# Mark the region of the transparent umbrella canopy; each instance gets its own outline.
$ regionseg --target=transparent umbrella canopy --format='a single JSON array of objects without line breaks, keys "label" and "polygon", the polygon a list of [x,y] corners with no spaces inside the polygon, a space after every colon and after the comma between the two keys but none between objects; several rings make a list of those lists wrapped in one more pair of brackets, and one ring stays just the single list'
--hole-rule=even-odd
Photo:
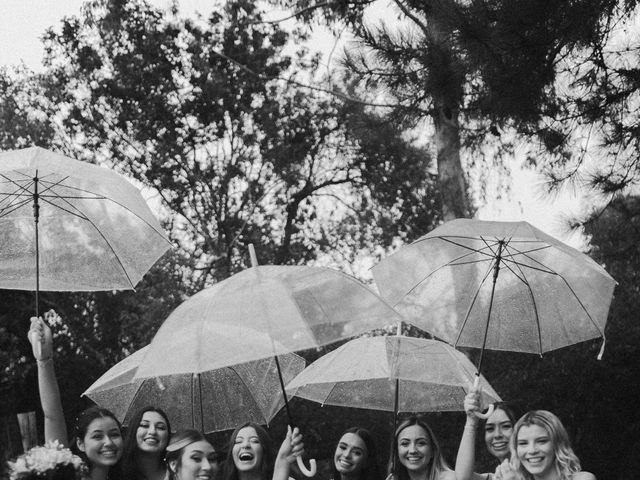
[{"label": "transparent umbrella canopy", "polygon": [[[603,338],[609,307],[616,282],[600,265],[587,256],[525,222],[495,222],[464,219],[458,219],[446,223],[409,245],[403,247],[373,267],[373,274],[381,295],[401,313],[407,321],[456,346],[539,354],[594,338]],[[483,362],[481,354],[478,370]]]},{"label": "transparent umbrella canopy", "polygon": [[[323,404],[395,412],[406,412],[455,411],[462,410],[465,396],[474,382],[476,369],[466,356],[449,345],[441,341],[401,336],[358,337],[323,356],[308,366],[287,385],[287,393]],[[500,401],[500,397],[482,376],[480,382],[482,400],[485,404]]]},{"label": "transparent umbrella canopy", "polygon": [[[137,377],[152,376],[198,370],[208,370],[282,354],[316,347],[352,337],[372,329],[399,322],[401,318],[398,313],[366,286],[353,277],[329,268],[298,266],[259,266],[247,269],[195,294],[176,308],[164,322],[152,340],[147,354],[138,369]],[[237,348],[235,339],[242,339],[245,348]],[[166,352],[180,352],[169,357]],[[162,372],[157,371],[161,364]]]},{"label": "transparent umbrella canopy", "polygon": [[[212,370],[160,376],[153,378],[136,379],[136,374],[138,366],[148,351],[148,345],[119,362],[96,381],[83,394],[99,405],[110,409],[125,426],[138,409],[148,405],[154,405],[164,410],[171,420],[173,429],[195,428],[208,433],[234,428],[239,424],[250,421],[262,424],[269,423],[284,405],[274,358],[268,358]],[[305,363],[303,358],[291,353],[280,356],[279,361],[283,377],[288,381],[303,370]]]},{"label": "transparent umbrella canopy", "polygon": [[33,148],[0,152],[0,288],[10,289],[60,291],[86,291],[132,289],[155,262],[171,245],[138,189],[124,177],[109,169],[78,161],[42,148]]}]

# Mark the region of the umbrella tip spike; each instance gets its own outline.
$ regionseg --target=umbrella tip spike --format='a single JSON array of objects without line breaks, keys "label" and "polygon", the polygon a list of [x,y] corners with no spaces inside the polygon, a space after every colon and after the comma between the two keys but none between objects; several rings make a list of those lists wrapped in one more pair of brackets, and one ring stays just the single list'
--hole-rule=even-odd
[{"label": "umbrella tip spike", "polygon": [[249,253],[250,257],[251,267],[257,267],[258,265],[257,257],[253,243],[249,243],[248,246]]}]

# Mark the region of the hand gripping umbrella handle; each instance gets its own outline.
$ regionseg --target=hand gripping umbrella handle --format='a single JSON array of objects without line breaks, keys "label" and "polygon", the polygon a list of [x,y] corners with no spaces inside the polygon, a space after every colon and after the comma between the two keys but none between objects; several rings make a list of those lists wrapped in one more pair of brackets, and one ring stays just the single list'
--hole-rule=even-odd
[{"label": "hand gripping umbrella handle", "polygon": [[[485,420],[493,413],[495,409],[495,405],[494,404],[490,404],[487,411],[485,413],[477,412],[479,411],[474,412],[474,415],[478,418]],[[475,378],[473,388],[478,391],[479,385],[479,381],[480,377],[479,373],[477,373]]]},{"label": "hand gripping umbrella handle", "polygon": [[296,458],[298,467],[303,474],[307,477],[312,477],[316,475],[317,471],[316,459],[310,459],[309,462],[310,467],[308,469],[305,465],[301,455]]}]

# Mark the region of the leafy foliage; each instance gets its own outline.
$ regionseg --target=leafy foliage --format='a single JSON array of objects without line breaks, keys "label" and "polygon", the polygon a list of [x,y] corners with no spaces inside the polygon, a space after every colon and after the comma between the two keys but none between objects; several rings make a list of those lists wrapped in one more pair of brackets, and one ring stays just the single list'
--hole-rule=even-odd
[{"label": "leafy foliage", "polygon": [[[304,68],[313,73],[314,59],[301,54],[294,59],[283,53],[290,35],[275,25],[260,23],[261,14],[253,2],[235,1],[215,9],[205,24],[169,15],[142,2],[104,1],[87,4],[83,18],[66,19],[60,35],[50,32],[47,38],[49,74],[59,82],[60,98],[70,112],[63,124],[74,140],[82,143],[82,156],[99,154],[120,170],[157,192],[167,212],[168,228],[186,256],[192,259],[198,286],[225,277],[246,266],[246,245],[255,243],[262,263],[300,263],[334,251],[336,234],[346,235],[341,226],[351,220],[340,212],[344,205],[356,204],[380,212],[403,201],[379,194],[384,182],[404,181],[410,172],[414,185],[428,191],[431,179],[423,166],[429,163],[429,154],[405,146],[400,130],[381,123],[379,129],[388,132],[377,141],[387,140],[388,158],[371,155],[373,137],[347,130],[361,121],[373,127],[377,117],[347,108],[334,99],[311,95],[277,79],[294,74],[292,70]],[[373,164],[386,164],[394,176],[376,177],[369,170]],[[396,165],[395,157],[419,166],[408,172]],[[317,228],[317,219],[326,217],[333,226],[321,233]],[[433,218],[435,209],[431,205],[421,213],[427,223]],[[379,231],[368,236],[378,242]]]}]

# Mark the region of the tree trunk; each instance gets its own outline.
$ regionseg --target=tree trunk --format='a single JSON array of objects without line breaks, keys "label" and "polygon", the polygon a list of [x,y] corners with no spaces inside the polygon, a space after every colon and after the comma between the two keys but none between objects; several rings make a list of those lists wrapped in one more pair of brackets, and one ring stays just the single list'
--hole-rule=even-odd
[{"label": "tree trunk", "polygon": [[437,161],[439,185],[441,191],[443,220],[447,221],[457,218],[469,217],[471,213],[469,205],[465,178],[460,159],[460,139],[457,107],[439,106],[433,115],[436,135]]}]

